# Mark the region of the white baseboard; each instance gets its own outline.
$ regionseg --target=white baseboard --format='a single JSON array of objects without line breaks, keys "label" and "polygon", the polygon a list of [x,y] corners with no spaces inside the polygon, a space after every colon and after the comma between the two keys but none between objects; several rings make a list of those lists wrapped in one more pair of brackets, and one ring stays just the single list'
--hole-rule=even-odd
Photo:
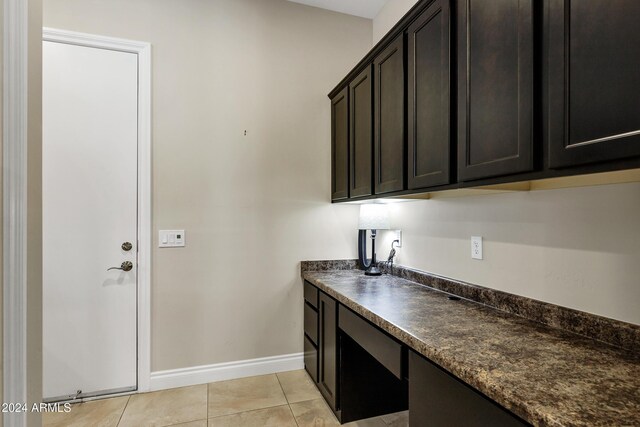
[{"label": "white baseboard", "polygon": [[226,380],[300,369],[304,368],[303,352],[283,355],[215,364],[152,372],[150,376],[150,390],[153,391]]}]

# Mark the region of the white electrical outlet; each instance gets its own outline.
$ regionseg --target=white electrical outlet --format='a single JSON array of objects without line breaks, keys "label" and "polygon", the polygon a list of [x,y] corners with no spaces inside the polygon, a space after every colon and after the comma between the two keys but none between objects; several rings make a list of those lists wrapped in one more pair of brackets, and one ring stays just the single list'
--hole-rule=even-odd
[{"label": "white electrical outlet", "polygon": [[483,241],[481,236],[472,236],[471,239],[471,257],[474,259],[482,260],[483,258]]},{"label": "white electrical outlet", "polygon": [[394,240],[395,240],[399,241],[395,244],[395,247],[402,247],[402,230],[395,230],[396,235]]}]

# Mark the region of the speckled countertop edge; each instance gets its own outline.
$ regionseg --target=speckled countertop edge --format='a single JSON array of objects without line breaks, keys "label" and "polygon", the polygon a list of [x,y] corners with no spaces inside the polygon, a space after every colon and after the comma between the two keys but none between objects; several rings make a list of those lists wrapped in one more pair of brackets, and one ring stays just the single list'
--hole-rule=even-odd
[{"label": "speckled countertop edge", "polygon": [[[441,351],[437,348],[428,346],[419,338],[366,308],[332,288],[330,283],[325,283],[317,278],[313,277],[314,272],[329,272],[333,270],[353,270],[349,267],[355,264],[351,261],[331,262],[327,261],[322,263],[323,268],[313,270],[314,264],[303,265],[303,276],[331,296],[395,337],[416,351],[444,368],[459,378],[522,418],[535,425],[563,426],[572,425],[590,425],[578,422],[573,424],[564,417],[540,411],[533,407],[528,402],[515,398],[509,393],[489,381],[485,377],[486,373],[480,372],[468,367],[449,352]],[[578,336],[573,336],[569,333],[568,337],[561,338],[579,341],[588,339]],[[548,326],[540,325],[536,327],[536,323],[532,323],[532,333],[539,328],[548,329]],[[500,311],[496,311],[496,316],[511,316],[512,313],[499,315]],[[420,283],[412,282],[410,284],[420,286]],[[444,292],[437,289],[431,289],[435,292]],[[406,279],[398,278],[404,282]]]},{"label": "speckled countertop edge", "polygon": [[[382,264],[381,269],[386,273],[423,285],[452,294],[537,322],[577,334],[640,354],[640,325],[633,324],[521,296],[432,274],[400,265],[395,265],[391,267]],[[301,272],[310,271],[347,270],[358,269],[358,260],[344,260],[301,261]]]}]

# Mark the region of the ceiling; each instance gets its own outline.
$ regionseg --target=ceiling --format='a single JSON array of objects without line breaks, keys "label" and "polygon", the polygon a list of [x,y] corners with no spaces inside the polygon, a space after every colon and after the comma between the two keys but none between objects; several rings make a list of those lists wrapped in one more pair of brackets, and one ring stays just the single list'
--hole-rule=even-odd
[{"label": "ceiling", "polygon": [[388,0],[289,0],[289,1],[325,9],[356,16],[373,19]]}]

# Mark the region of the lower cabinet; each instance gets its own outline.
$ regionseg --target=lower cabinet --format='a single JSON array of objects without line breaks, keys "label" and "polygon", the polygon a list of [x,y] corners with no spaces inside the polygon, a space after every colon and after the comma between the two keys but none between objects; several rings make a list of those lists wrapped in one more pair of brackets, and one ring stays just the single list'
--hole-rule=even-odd
[{"label": "lower cabinet", "polygon": [[318,314],[317,310],[318,304],[318,289],[309,283],[305,281],[304,286],[304,342],[303,346],[304,354],[304,365],[306,370],[316,383],[318,379]]},{"label": "lower cabinet", "polygon": [[518,417],[414,351],[367,320],[339,303],[333,298],[305,281],[304,356],[305,368],[340,422],[344,423],[409,409],[409,419],[411,427],[449,427],[453,426],[476,427],[517,427],[530,425]]},{"label": "lower cabinet", "polygon": [[319,361],[318,387],[327,402],[334,411],[338,411],[338,392],[337,388],[338,380],[338,353],[337,330],[337,304],[334,299],[320,291],[318,309],[319,329],[318,346],[319,354],[318,363]]},{"label": "lower cabinet", "polygon": [[528,426],[528,424],[495,403],[456,378],[452,376],[426,359],[410,350],[409,359],[409,422],[411,427],[427,426],[432,427],[449,427],[453,426],[480,427],[490,426],[495,427]]},{"label": "lower cabinet", "polygon": [[315,383],[318,379],[318,351],[316,346],[311,342],[307,336],[304,336],[304,365],[306,370]]}]

